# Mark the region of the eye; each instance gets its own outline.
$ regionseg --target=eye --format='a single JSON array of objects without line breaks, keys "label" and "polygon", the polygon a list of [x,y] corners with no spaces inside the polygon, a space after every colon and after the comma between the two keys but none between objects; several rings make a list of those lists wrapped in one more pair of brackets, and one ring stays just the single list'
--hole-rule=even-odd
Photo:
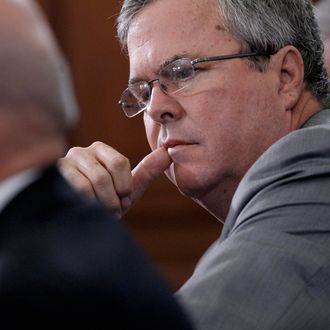
[{"label": "eye", "polygon": [[136,99],[139,102],[145,103],[149,101],[150,97],[150,87],[147,82],[143,81],[132,84],[129,88],[129,89],[132,94]]},{"label": "eye", "polygon": [[148,102],[150,100],[151,92],[150,88],[148,85],[146,88],[142,89],[141,90],[139,98],[139,102],[140,101],[144,103]]},{"label": "eye", "polygon": [[184,65],[179,65],[172,68],[172,76],[174,80],[186,80],[191,78],[192,76],[193,78],[194,71],[193,67],[191,65],[189,66],[182,64]]},{"label": "eye", "polygon": [[139,103],[136,98],[131,92],[129,89],[126,89],[123,93],[119,102],[126,115],[129,117],[134,116],[137,112],[143,108]]},{"label": "eye", "polygon": [[160,73],[160,75],[163,81],[167,81],[176,82],[184,81],[190,79],[194,76],[194,69],[189,59],[183,58],[185,59],[180,59],[175,61],[164,67]]}]

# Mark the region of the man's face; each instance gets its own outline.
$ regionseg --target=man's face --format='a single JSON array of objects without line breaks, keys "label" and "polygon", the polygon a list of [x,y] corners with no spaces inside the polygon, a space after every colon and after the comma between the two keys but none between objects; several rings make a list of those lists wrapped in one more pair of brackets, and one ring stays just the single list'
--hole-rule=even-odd
[{"label": "man's face", "polygon": [[[269,145],[288,132],[290,123],[287,112],[282,108],[278,93],[280,83],[277,72],[270,67],[265,74],[253,68],[246,59],[232,59],[224,61],[201,63],[196,65],[197,70],[195,79],[188,95],[178,93],[171,96],[162,93],[157,82],[153,86],[150,104],[144,114],[144,119],[147,137],[152,150],[164,144],[173,162],[166,174],[178,187],[181,192],[200,201],[212,195],[235,189],[238,183],[247,170]],[[183,56],[193,59],[206,56],[214,56],[239,53],[241,48],[238,42],[221,28],[221,20],[216,12],[213,0],[158,0],[148,5],[134,20],[129,30],[128,39],[128,47],[130,62],[130,78],[148,81],[156,78],[162,65],[172,59]]]}]

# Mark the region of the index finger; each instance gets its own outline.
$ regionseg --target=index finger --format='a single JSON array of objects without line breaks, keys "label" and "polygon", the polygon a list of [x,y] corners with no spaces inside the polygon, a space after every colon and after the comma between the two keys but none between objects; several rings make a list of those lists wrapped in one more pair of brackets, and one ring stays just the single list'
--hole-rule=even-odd
[{"label": "index finger", "polygon": [[133,185],[132,192],[130,198],[132,203],[136,202],[144,193],[149,186],[161,175],[163,174],[165,170],[169,167],[172,161],[167,152],[166,148],[158,148],[145,157],[132,171]]}]

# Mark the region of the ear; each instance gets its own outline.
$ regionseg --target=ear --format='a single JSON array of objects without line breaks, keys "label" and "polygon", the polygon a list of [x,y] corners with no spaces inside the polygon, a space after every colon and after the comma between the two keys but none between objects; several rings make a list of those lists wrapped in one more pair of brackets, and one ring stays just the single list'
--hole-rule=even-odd
[{"label": "ear", "polygon": [[286,46],[281,49],[276,55],[276,66],[278,70],[279,78],[279,88],[278,92],[285,110],[290,110],[294,108],[300,98],[302,92],[304,88],[304,65],[302,57],[299,51],[295,47],[291,46]]}]

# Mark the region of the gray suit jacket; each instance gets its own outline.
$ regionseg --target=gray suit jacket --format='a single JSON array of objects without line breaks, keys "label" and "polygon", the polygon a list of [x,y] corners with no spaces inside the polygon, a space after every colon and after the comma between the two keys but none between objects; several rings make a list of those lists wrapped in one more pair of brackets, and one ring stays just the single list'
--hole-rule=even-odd
[{"label": "gray suit jacket", "polygon": [[214,243],[202,258],[192,276],[177,294],[200,329],[207,330],[261,329],[320,330],[330,329],[330,110],[324,110],[310,119],[304,127],[284,137],[269,148],[250,169],[241,182],[234,196],[220,239]]}]

